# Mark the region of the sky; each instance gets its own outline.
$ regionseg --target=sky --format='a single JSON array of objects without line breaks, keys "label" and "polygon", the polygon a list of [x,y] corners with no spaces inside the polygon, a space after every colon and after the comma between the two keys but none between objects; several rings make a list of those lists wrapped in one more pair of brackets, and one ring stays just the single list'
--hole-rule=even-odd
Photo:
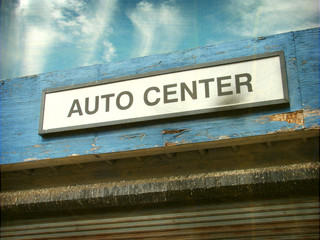
[{"label": "sky", "polygon": [[1,29],[0,34],[1,53],[0,78],[4,79],[24,76],[85,66],[119,61],[139,57],[165,53],[244,39],[271,35],[286,32],[319,27],[319,0],[313,0],[18,0],[17,0],[1,0]]}]

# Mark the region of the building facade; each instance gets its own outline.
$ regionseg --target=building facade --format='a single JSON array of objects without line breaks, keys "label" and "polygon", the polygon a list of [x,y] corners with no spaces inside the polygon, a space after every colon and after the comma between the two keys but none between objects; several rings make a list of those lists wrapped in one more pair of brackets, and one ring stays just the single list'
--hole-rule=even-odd
[{"label": "building facade", "polygon": [[[161,239],[237,239],[242,238],[319,239],[319,84],[319,28],[204,47],[183,51],[139,58],[112,63],[5,80],[1,80],[1,236],[4,239]],[[115,124],[93,125],[47,133],[39,131],[39,120],[44,110],[42,96],[44,89],[64,89],[68,86],[93,86],[100,83],[115,82],[120,83],[136,76],[144,77],[154,73],[167,73],[174,69],[188,69],[193,66],[224,65],[235,62],[255,61],[255,56],[269,56],[274,53],[281,53],[283,57],[282,69],[285,74],[287,90],[286,102],[204,112],[192,114],[149,118],[142,121],[123,121]],[[69,113],[79,114],[79,108],[74,104]],[[155,103],[157,98],[147,98],[150,104]],[[247,79],[245,90],[250,91],[249,80]],[[265,71],[270,74],[275,70],[266,67]],[[192,97],[191,87],[186,92]]]}]

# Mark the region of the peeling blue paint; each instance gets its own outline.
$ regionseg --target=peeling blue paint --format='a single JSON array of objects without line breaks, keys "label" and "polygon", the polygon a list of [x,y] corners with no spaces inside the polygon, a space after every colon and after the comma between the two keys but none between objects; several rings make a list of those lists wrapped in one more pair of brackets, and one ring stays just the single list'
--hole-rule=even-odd
[{"label": "peeling blue paint", "polygon": [[[211,141],[269,134],[279,132],[310,128],[319,128],[319,28],[293,32],[266,37],[262,39],[251,39],[164,54],[133,59],[102,65],[98,65],[5,80],[1,81],[0,87],[1,91],[1,164],[21,163],[25,161],[37,161],[43,159],[61,158],[71,156],[77,156],[156,148],[189,143],[198,143]],[[38,135],[41,93],[42,89],[60,87],[112,78],[173,68],[264,53],[274,51],[284,51],[290,99],[290,104],[279,107],[270,107],[247,109],[236,111],[203,115],[176,119],[171,119],[119,126],[101,128],[88,131],[82,131],[58,134],[46,137],[42,137]],[[294,112],[304,111],[304,125],[282,121],[272,121],[264,116]],[[187,130],[170,134],[163,134],[163,130],[183,130]]]}]

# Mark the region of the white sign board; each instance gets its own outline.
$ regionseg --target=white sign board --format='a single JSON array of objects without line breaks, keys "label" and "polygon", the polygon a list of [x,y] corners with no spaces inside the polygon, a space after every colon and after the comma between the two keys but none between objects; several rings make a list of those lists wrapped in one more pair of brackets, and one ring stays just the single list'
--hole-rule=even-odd
[{"label": "white sign board", "polygon": [[68,87],[43,90],[39,134],[112,125],[157,119],[198,114],[219,111],[283,103],[288,103],[288,94],[283,52],[275,52],[266,54],[222,61],[169,70],[137,75]]}]

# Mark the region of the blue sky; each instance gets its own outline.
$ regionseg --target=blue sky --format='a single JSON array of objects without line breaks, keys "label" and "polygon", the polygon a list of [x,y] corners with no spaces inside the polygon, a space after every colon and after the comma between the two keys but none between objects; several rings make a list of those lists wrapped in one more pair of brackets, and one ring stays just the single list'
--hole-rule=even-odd
[{"label": "blue sky", "polygon": [[138,57],[170,52],[243,39],[268,35],[297,30],[319,27],[319,0],[313,0],[163,0],[61,0],[1,0],[1,79],[23,76],[95,64],[105,63]]}]

